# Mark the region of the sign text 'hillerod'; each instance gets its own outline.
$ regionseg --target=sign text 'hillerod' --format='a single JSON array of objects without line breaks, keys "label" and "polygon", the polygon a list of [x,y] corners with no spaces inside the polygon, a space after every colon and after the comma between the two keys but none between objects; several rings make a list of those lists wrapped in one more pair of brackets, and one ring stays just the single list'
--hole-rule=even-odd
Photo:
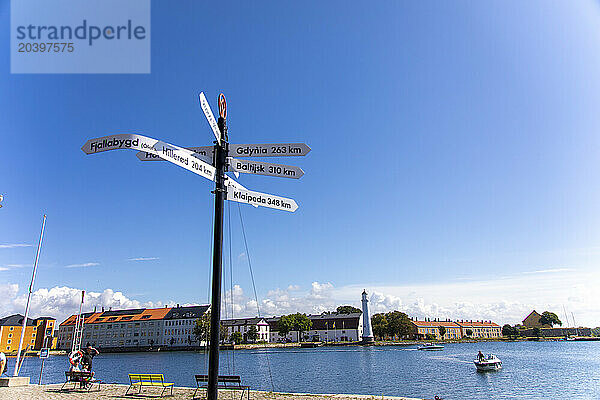
[{"label": "sign text 'hillerod'", "polygon": [[116,134],[88,140],[81,148],[87,155],[106,151],[124,149],[133,149],[153,154],[165,160],[173,163],[194,173],[214,181],[216,169],[213,166],[195,157],[194,152],[183,148],[148,137],[136,134]]}]

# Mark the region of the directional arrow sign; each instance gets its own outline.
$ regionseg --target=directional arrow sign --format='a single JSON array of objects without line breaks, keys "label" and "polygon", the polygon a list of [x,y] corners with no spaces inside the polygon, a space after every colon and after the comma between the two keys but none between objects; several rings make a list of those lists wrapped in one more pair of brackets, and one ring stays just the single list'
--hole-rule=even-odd
[{"label": "directional arrow sign", "polygon": [[275,157],[284,156],[303,156],[309,153],[311,149],[309,146],[303,143],[276,143],[272,144],[229,144],[229,155],[235,157],[256,157],[277,156]]},{"label": "directional arrow sign", "polygon": [[[186,147],[185,149],[195,152],[194,156],[199,159],[210,164],[214,163],[213,162],[213,154],[214,146],[204,146],[200,147]],[[162,158],[152,153],[148,152],[140,151],[135,155],[142,161],[162,161]]]},{"label": "directional arrow sign", "polygon": [[199,96],[200,104],[203,111],[212,129],[218,143],[220,144],[221,134],[209,104],[203,92],[201,92]]},{"label": "directional arrow sign", "polygon": [[111,150],[126,149],[132,149],[150,153],[162,158],[194,173],[202,176],[210,180],[214,180],[216,171],[213,166],[195,157],[194,152],[177,146],[144,136],[135,134],[117,134],[88,140],[81,148],[87,154],[92,154]]},{"label": "directional arrow sign", "polygon": [[291,212],[295,212],[298,207],[297,203],[292,199],[277,196],[258,192],[238,189],[231,185],[227,187],[227,200],[250,204],[255,206],[259,206],[282,210]]},{"label": "directional arrow sign", "polygon": [[298,179],[305,173],[301,168],[293,166],[284,165],[251,160],[241,160],[233,158],[229,158],[229,165],[231,171],[242,173],[246,173],[270,176],[291,178]]}]

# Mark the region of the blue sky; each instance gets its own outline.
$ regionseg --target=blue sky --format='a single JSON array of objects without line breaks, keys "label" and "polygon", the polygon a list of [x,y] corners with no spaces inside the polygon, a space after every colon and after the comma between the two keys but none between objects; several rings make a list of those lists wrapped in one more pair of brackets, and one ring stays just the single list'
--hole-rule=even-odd
[{"label": "blue sky", "polygon": [[[171,164],[139,162],[131,150],[86,156],[79,148],[87,139],[114,133],[134,132],[183,146],[210,145],[213,135],[198,105],[197,94],[204,91],[216,112],[216,97],[221,90],[227,96],[229,134],[231,143],[306,142],[313,148],[309,156],[271,160],[303,167],[306,174],[299,181],[244,175],[238,180],[250,189],[294,198],[301,207],[293,214],[241,205],[262,311],[283,312],[297,308],[309,312],[348,302],[358,305],[363,287],[377,294],[376,310],[399,308],[419,316],[492,319],[517,323],[532,306],[542,310],[566,304],[582,323],[600,325],[599,302],[591,291],[600,278],[596,270],[600,255],[599,129],[600,125],[600,9],[597,2],[555,3],[538,2],[432,3],[265,2],[255,3],[152,2],[152,74],[10,75],[8,1],[0,5],[0,77],[0,192],[5,195],[0,221],[0,283],[18,305],[28,284],[42,213],[49,214],[36,289],[69,288],[51,300],[59,303],[76,288],[99,293],[118,292],[134,304],[203,303],[208,300],[213,202],[210,182]],[[232,257],[240,313],[255,314],[236,204],[232,203]]]}]

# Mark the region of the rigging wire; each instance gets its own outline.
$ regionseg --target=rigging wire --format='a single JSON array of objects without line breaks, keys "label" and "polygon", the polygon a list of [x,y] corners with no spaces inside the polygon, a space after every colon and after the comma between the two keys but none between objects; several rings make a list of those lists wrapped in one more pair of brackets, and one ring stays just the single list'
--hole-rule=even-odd
[{"label": "rigging wire", "polygon": [[[261,316],[260,307],[258,299],[253,271],[249,252],[248,247],[244,225],[242,216],[241,209],[238,202],[238,210],[245,248],[247,258],[249,267],[253,290],[257,308],[258,316],[259,318],[263,318]],[[262,349],[266,349],[264,353],[266,357],[271,386],[273,392],[275,391],[274,387],[273,378],[268,353],[266,346]]]}]

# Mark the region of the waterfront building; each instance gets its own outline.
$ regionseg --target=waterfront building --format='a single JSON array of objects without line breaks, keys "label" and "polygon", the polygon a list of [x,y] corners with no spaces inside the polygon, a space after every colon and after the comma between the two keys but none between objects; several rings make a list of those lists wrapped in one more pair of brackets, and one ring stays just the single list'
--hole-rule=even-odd
[{"label": "waterfront building", "polygon": [[231,335],[235,332],[239,332],[242,336],[243,342],[249,341],[248,337],[248,333],[253,326],[256,329],[257,335],[256,341],[261,342],[265,342],[269,341],[270,333],[270,327],[265,318],[253,317],[255,318],[245,318],[221,320],[221,325],[227,329],[227,336],[230,342]]},{"label": "waterfront building", "polygon": [[280,335],[277,324],[280,317],[267,318],[267,322],[269,325],[269,342],[275,343],[280,342],[298,342],[300,334],[302,334],[302,341],[344,342],[361,340],[363,332],[363,324],[362,313],[341,314],[337,313],[324,313],[319,315],[306,315],[312,322],[311,330],[304,332],[293,331],[284,336]]},{"label": "waterfront building", "polygon": [[210,308],[209,305],[180,307],[177,304],[177,307],[171,308],[164,318],[164,332],[162,344],[175,347],[182,346],[205,346],[204,342],[200,343],[192,332],[197,320],[207,313]]},{"label": "waterfront building", "polygon": [[527,328],[550,328],[553,326],[546,324],[541,324],[540,320],[542,316],[534,310],[521,322],[523,322],[523,326]]},{"label": "waterfront building", "polygon": [[[192,332],[195,321],[208,311],[209,306],[178,307],[169,307],[150,309],[109,310],[82,314],[84,321],[82,344],[85,345],[89,344],[97,348],[124,350],[146,349],[160,347],[183,347],[199,345]],[[60,325],[58,336],[58,349],[71,350],[75,325],[76,315],[72,315]]]},{"label": "waterfront building", "polygon": [[[34,319],[28,318],[26,325],[22,348],[24,349],[28,347],[32,350],[38,350],[44,347],[52,347],[54,342],[53,334],[56,320],[50,317],[42,317]],[[19,314],[15,314],[0,319],[0,351],[7,353],[17,352],[21,334],[24,315]]]},{"label": "waterfront building", "polygon": [[[469,336],[469,337],[476,338],[496,339],[502,337],[501,331],[501,327],[497,324],[491,321],[486,321],[460,320],[456,322],[461,327],[462,336]],[[467,335],[467,330],[473,333],[471,335]]]},{"label": "waterfront building", "polygon": [[[457,323],[449,320],[443,321],[433,320],[435,321],[425,321],[411,320],[413,327],[413,338],[418,339],[428,339],[427,335],[432,335],[437,339],[444,339],[448,340],[455,339],[460,339],[463,335],[460,325]],[[445,327],[445,333],[443,337],[440,334],[440,327]]]},{"label": "waterfront building", "polygon": [[369,343],[374,341],[373,331],[372,330],[369,310],[368,305],[368,301],[366,290],[363,290],[362,297],[362,313],[363,323],[362,342]]}]

